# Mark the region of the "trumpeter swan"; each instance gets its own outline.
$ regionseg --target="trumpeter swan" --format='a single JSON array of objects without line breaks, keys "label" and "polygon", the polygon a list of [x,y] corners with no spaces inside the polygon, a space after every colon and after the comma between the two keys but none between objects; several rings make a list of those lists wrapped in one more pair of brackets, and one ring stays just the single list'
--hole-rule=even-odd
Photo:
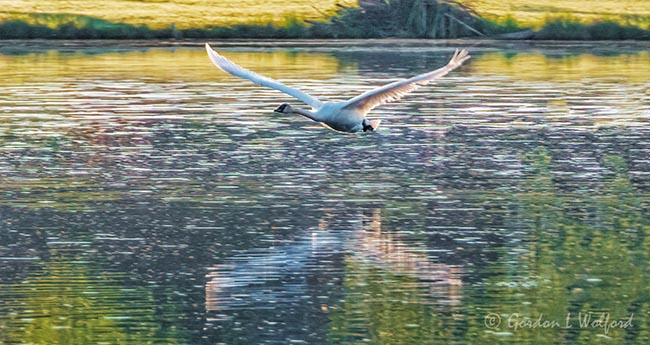
[{"label": "trumpeter swan", "polygon": [[456,51],[447,65],[436,70],[415,76],[408,79],[399,80],[369,91],[343,102],[322,102],[314,97],[305,93],[298,89],[287,86],[275,80],[260,75],[236,64],[216,52],[206,43],[205,47],[212,62],[220,69],[232,75],[249,80],[256,84],[278,90],[294,97],[312,107],[310,110],[294,107],[286,103],[282,104],[273,111],[288,114],[298,114],[319,122],[337,131],[352,133],[360,131],[374,131],[379,125],[381,120],[369,120],[364,116],[377,106],[400,99],[407,94],[428,83],[443,76],[460,66],[470,57],[466,50]]}]

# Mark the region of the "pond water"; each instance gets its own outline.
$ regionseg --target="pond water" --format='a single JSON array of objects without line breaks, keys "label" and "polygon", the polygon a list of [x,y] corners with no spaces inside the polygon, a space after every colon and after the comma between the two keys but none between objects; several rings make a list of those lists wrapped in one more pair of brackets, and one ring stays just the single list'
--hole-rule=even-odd
[{"label": "pond water", "polygon": [[383,119],[378,132],[349,135],[331,131],[305,119],[271,112],[282,102],[299,103],[288,96],[224,74],[211,65],[200,42],[3,42],[0,46],[0,318],[0,344],[329,344],[352,343],[393,344],[454,344],[515,343],[535,344],[650,343],[650,68],[650,45],[641,43],[522,43],[479,41],[212,42],[214,47],[239,64],[326,99],[345,99],[387,82],[443,66],[456,47],[468,47],[473,58],[458,70],[398,102],[375,109],[368,117]]}]

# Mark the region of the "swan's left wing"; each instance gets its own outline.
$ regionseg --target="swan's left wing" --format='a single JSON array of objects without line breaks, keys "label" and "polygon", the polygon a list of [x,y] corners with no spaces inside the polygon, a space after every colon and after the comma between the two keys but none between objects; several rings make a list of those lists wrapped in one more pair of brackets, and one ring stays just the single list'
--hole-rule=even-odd
[{"label": "swan's left wing", "polygon": [[366,92],[347,101],[343,109],[353,109],[364,114],[376,107],[380,105],[401,99],[405,95],[434,80],[442,77],[451,71],[462,65],[463,62],[470,58],[466,49],[461,51],[456,50],[453,56],[447,65],[434,71],[418,75],[408,79],[400,80]]},{"label": "swan's left wing", "polygon": [[322,106],[322,102],[298,89],[287,86],[277,81],[267,77],[265,77],[242,67],[229,60],[215,51],[206,42],[205,46],[210,60],[220,69],[234,76],[249,80],[256,84],[281,91],[296,98],[314,108],[318,109]]}]

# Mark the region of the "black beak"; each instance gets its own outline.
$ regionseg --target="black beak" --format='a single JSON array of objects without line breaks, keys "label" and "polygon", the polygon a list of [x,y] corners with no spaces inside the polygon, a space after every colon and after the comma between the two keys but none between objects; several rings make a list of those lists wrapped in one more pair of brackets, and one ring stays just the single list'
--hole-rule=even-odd
[{"label": "black beak", "polygon": [[363,128],[363,132],[370,131],[374,131],[373,127],[369,125],[365,125]]},{"label": "black beak", "polygon": [[277,107],[274,111],[274,112],[283,113],[283,112],[285,109],[287,105],[285,104],[280,105],[278,108]]}]

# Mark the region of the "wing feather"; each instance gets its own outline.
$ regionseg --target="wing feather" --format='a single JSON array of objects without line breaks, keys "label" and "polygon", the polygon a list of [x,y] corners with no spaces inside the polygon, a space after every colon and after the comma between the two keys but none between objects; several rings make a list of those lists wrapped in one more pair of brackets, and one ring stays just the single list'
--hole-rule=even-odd
[{"label": "wing feather", "polygon": [[353,109],[365,114],[380,105],[398,100],[405,96],[405,95],[434,80],[442,77],[460,66],[470,57],[465,49],[459,52],[457,48],[455,53],[447,65],[436,70],[415,76],[411,78],[397,81],[366,92],[347,101],[343,109]]},{"label": "wing feather", "polygon": [[290,87],[270,78],[258,74],[242,67],[231,61],[225,57],[219,54],[210,47],[207,42],[205,46],[209,57],[215,66],[224,71],[234,76],[249,80],[256,84],[278,90],[296,98],[312,107],[317,109],[322,106],[322,102],[310,95],[305,93],[299,89]]}]

